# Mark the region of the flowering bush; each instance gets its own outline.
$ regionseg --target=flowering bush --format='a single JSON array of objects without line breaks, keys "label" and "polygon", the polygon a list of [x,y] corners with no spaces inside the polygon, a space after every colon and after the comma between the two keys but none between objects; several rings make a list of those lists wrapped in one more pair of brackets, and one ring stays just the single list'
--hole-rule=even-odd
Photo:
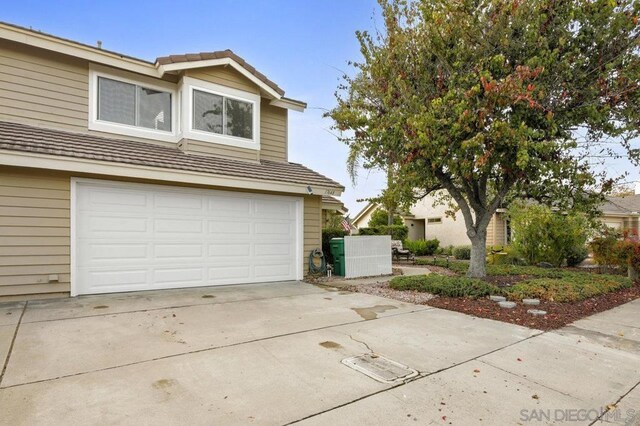
[{"label": "flowering bush", "polygon": [[591,245],[594,255],[594,259],[598,264],[608,266],[610,265],[628,267],[629,271],[629,277],[638,280],[638,272],[640,269],[640,242],[637,231],[627,231],[621,235],[615,232],[610,231],[606,231],[603,235],[593,240]]}]

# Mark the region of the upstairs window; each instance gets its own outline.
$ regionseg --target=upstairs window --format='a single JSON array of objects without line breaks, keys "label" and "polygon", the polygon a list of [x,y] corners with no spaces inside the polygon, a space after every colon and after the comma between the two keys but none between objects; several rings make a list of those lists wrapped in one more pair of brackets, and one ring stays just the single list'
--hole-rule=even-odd
[{"label": "upstairs window", "polygon": [[98,82],[97,120],[165,132],[172,132],[172,96],[170,92],[158,90],[134,84],[99,76]]},{"label": "upstairs window", "polygon": [[253,114],[253,103],[240,100],[196,89],[193,89],[193,103],[192,107],[193,111],[193,119],[192,126],[193,130],[235,137],[245,139],[252,140],[254,131],[253,126],[254,121]]}]

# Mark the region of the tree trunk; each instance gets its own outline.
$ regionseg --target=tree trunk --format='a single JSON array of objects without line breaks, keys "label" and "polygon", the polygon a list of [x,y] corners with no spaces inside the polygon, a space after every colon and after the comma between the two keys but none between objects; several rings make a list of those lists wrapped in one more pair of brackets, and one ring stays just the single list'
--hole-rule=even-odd
[{"label": "tree trunk", "polygon": [[482,278],[486,276],[486,241],[487,235],[486,230],[477,233],[473,236],[470,235],[471,245],[471,251],[470,262],[467,276],[473,278]]}]

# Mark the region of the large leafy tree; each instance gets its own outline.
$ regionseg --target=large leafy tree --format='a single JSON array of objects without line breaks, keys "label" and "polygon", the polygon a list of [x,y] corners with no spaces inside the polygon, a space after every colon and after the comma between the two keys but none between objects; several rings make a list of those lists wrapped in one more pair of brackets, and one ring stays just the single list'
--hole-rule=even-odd
[{"label": "large leafy tree", "polygon": [[607,156],[622,149],[629,158],[638,159],[637,138],[640,125],[640,64],[638,19],[640,4],[637,0],[429,0],[401,1],[381,0],[384,29],[374,33],[357,32],[363,59],[354,63],[354,77],[346,76],[337,93],[337,106],[328,113],[350,149],[349,165],[386,169],[392,160],[397,171],[394,189],[404,203],[436,190],[445,190],[461,211],[472,246],[469,276],[484,277],[487,227],[496,209],[510,197],[530,197],[566,208],[598,201],[593,187],[606,191],[610,183],[602,182],[589,165],[595,157]]}]

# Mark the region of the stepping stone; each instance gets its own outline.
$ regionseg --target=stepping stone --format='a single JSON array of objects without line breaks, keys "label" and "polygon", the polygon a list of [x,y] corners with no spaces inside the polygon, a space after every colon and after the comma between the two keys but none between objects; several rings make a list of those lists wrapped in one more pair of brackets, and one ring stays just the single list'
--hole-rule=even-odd
[{"label": "stepping stone", "polygon": [[528,305],[535,306],[533,305],[538,305],[540,304],[540,300],[538,299],[524,299],[522,300],[523,304]]},{"label": "stepping stone", "polygon": [[543,316],[547,314],[547,312],[543,310],[534,309],[530,309],[526,312],[535,316]]},{"label": "stepping stone", "polygon": [[507,301],[500,301],[498,303],[501,308],[510,309],[512,309],[516,307],[516,303],[515,302]]},{"label": "stepping stone", "polygon": [[502,296],[498,296],[493,295],[489,296],[489,298],[491,301],[498,302],[502,302],[506,301],[506,298]]}]

